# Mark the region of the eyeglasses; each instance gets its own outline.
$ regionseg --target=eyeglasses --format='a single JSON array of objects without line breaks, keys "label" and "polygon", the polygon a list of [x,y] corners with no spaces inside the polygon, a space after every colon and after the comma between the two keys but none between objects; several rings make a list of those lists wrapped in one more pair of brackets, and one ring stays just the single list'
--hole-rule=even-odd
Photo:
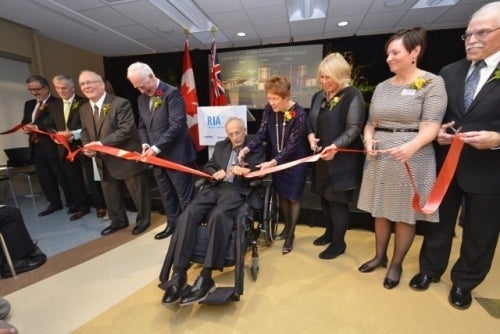
[{"label": "eyeglasses", "polygon": [[81,87],[85,86],[92,85],[103,82],[100,80],[95,80],[93,81],[88,81],[80,82],[79,85]]},{"label": "eyeglasses", "polygon": [[461,37],[462,40],[465,41],[469,39],[473,36],[476,36],[477,39],[482,39],[486,37],[487,35],[496,30],[500,29],[500,27],[497,27],[493,29],[485,29],[479,30],[475,32],[462,34]]},{"label": "eyeglasses", "polygon": [[47,86],[41,86],[43,87],[35,88],[28,88],[27,90],[31,92],[39,92]]}]

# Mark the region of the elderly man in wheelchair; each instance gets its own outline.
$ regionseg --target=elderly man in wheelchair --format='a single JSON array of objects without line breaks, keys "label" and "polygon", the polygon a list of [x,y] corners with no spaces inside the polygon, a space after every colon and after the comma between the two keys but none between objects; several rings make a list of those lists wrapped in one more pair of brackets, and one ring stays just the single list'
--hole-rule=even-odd
[{"label": "elderly man in wheelchair", "polygon": [[[216,143],[213,154],[202,170],[208,174],[212,175],[213,179],[210,185],[200,190],[180,216],[177,227],[167,253],[165,263],[173,262],[171,279],[165,282],[168,276],[169,267],[164,264],[160,278],[161,282],[160,287],[165,290],[162,300],[163,304],[175,303],[180,299],[181,306],[203,301],[215,288],[215,284],[212,278],[212,269],[223,270],[229,242],[238,210],[246,201],[251,192],[250,179],[243,177],[251,171],[257,169],[256,166],[265,161],[265,151],[261,150],[247,155],[244,161],[238,161],[238,150],[246,145],[247,139],[245,123],[240,119],[233,117],[226,122],[225,127],[227,138]],[[207,221],[208,237],[208,245],[201,273],[195,280],[193,285],[187,287],[187,271],[196,245],[198,226],[203,221]]]}]

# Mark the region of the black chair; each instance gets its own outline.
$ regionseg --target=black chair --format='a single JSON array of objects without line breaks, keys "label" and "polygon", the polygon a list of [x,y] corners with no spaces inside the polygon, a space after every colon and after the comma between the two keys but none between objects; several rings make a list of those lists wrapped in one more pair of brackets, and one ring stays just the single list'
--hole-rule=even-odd
[{"label": "black chair", "polygon": [[[223,304],[230,300],[235,301],[239,301],[244,289],[244,258],[247,250],[252,249],[252,261],[250,267],[250,271],[253,281],[257,279],[259,268],[258,247],[258,238],[262,235],[266,246],[270,246],[274,239],[273,231],[275,230],[278,209],[274,187],[271,182],[264,182],[261,180],[256,182],[252,185],[253,191],[247,202],[239,209],[237,213],[226,256],[225,267],[229,267],[234,266],[235,283],[234,286],[224,287],[218,287],[200,304]],[[198,226],[196,245],[190,262],[203,264],[208,244],[208,231],[206,223],[202,223]],[[165,282],[168,278],[173,264],[166,259],[162,269],[162,275],[167,275]],[[159,288],[166,288],[161,283]]]},{"label": "black chair", "polygon": [[27,178],[30,194],[29,195],[32,199],[35,212],[35,217],[37,212],[34,189],[33,188],[32,177],[36,175],[36,171],[35,169],[30,147],[21,147],[17,148],[13,148],[3,149],[8,158],[7,163],[7,170],[6,174],[11,180],[13,177],[22,176]]}]

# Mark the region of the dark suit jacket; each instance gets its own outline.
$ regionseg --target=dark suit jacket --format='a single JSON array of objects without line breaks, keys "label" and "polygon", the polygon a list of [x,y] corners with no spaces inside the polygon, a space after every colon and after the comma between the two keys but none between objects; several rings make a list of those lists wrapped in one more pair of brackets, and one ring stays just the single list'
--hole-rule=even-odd
[{"label": "dark suit jacket", "polygon": [[[227,164],[231,155],[232,147],[231,141],[227,138],[216,143],[212,156],[208,162],[204,165],[203,171],[211,175],[221,169],[226,170]],[[256,165],[265,161],[265,149],[262,147],[255,152],[249,152],[245,158],[245,162],[252,171],[256,169]],[[242,176],[235,176],[233,182],[234,186],[247,190],[249,188],[251,179],[246,178]],[[245,142],[242,147],[246,146],[247,142],[252,140],[255,137],[250,135],[246,137]]]},{"label": "dark suit jacket", "polygon": [[[82,128],[79,110],[81,106],[85,104],[88,100],[85,98],[75,94],[71,107],[66,126],[67,126],[68,130],[74,131]],[[70,142],[71,149],[75,149],[81,145],[81,139],[77,139]]]},{"label": "dark suit jacket", "polygon": [[[455,121],[455,128],[462,127],[462,132],[481,130],[487,130],[500,132],[500,80],[496,79],[485,84],[479,92],[466,113],[464,109],[464,82],[471,63],[465,59],[463,59],[444,67],[439,74],[444,78],[448,97],[448,107],[443,122],[445,123]],[[478,150],[469,145],[465,144],[461,154],[456,173],[457,180],[461,188],[466,192],[500,194],[500,150]],[[436,145],[438,164],[441,165],[450,146]]]},{"label": "dark suit jacket", "polygon": [[[57,123],[54,116],[59,107],[60,99],[57,98],[51,95],[44,104],[44,108],[40,112],[37,118],[33,123],[39,128],[37,129],[47,132],[53,132],[57,131]],[[58,154],[58,145],[54,143],[51,138],[45,135],[36,134],[38,141],[37,145],[33,143],[32,139],[34,135],[30,135],[29,145],[32,149],[32,154],[34,154],[34,150],[47,157],[52,157],[57,158]],[[32,123],[32,114],[37,102],[36,98],[25,102],[22,124],[28,124]]]},{"label": "dark suit jacket", "polygon": [[[84,145],[93,141],[100,141],[103,145],[118,148],[129,151],[141,152],[141,146],[139,140],[131,103],[126,99],[112,95],[106,94],[102,107],[109,106],[109,111],[104,115],[102,109],[99,123],[96,128],[94,125],[93,113],[90,103],[86,103],[80,107],[80,116],[82,124],[82,129],[81,138]],[[103,180],[106,176],[103,169],[103,164],[114,179],[125,179],[145,170],[146,165],[104,154],[99,154],[96,160],[100,175]]]},{"label": "dark suit jacket", "polygon": [[161,150],[159,156],[172,161],[183,164],[193,162],[196,158],[196,151],[188,130],[186,118],[185,103],[178,89],[161,81],[158,88],[162,93],[162,103],[157,109],[150,111],[149,105],[150,97],[143,94],[138,97],[139,121],[138,129],[140,139],[142,143],[146,143],[152,146],[154,145]]}]

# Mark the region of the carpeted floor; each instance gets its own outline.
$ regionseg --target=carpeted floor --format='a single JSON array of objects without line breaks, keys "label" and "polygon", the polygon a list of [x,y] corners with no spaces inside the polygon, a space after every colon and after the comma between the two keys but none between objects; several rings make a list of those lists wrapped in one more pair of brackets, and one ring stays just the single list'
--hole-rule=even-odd
[{"label": "carpeted floor", "polygon": [[[81,263],[5,295],[14,308],[9,320],[23,333],[49,334],[66,333],[315,333],[321,332],[344,333],[467,333],[479,331],[483,333],[498,333],[500,322],[476,300],[467,311],[456,310],[449,305],[447,298],[450,287],[449,272],[426,292],[415,292],[408,287],[408,282],[418,270],[418,252],[422,239],[418,236],[406,259],[400,286],[391,291],[382,287],[385,269],[380,269],[368,274],[360,274],[356,268],[373,255],[374,234],[364,230],[350,230],[347,234],[348,247],[345,254],[334,260],[321,260],[316,256],[323,249],[312,245],[313,239],[322,233],[322,228],[298,225],[294,252],[285,256],[281,255],[281,242],[260,249],[260,273],[254,282],[246,272],[244,293],[240,301],[221,306],[198,305],[182,307],[175,305],[166,307],[159,304],[163,293],[157,286],[157,278],[169,240],[155,241],[152,236],[164,227],[155,228],[136,238],[125,237],[121,246],[108,247],[107,242],[113,244],[116,240],[106,237],[65,252],[63,256],[68,259],[76,258]],[[486,299],[486,304],[494,305],[500,298],[500,261],[498,248],[490,275],[473,293],[473,297]],[[217,286],[233,285],[233,268],[221,272],[215,278]],[[81,261],[76,254],[98,252],[100,248],[102,255]],[[451,261],[456,260],[459,238],[456,238]],[[198,268],[191,268],[189,282],[198,274]],[[9,281],[2,279],[0,286]],[[115,238],[122,238],[118,232]],[[122,234],[130,235],[128,230]]]}]

